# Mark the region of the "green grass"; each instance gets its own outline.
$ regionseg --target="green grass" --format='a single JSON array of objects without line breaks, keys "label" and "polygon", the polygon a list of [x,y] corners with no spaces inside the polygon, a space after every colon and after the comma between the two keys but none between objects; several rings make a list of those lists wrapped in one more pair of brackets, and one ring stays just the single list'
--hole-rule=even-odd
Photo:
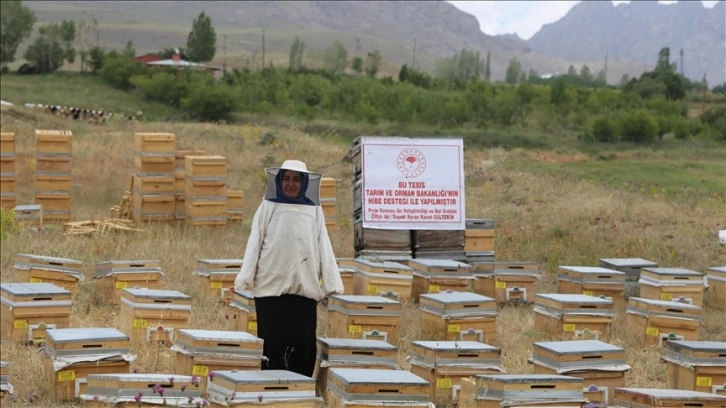
[{"label": "green grass", "polygon": [[32,75],[26,76],[11,74],[3,74],[0,83],[0,97],[4,100],[21,106],[27,103],[50,105],[57,105],[125,114],[133,114],[140,110],[144,113],[144,119],[173,119],[179,117],[181,112],[173,108],[160,103],[147,101],[138,92],[127,92],[113,88],[106,84],[98,77],[73,73],[59,72],[53,75]]}]

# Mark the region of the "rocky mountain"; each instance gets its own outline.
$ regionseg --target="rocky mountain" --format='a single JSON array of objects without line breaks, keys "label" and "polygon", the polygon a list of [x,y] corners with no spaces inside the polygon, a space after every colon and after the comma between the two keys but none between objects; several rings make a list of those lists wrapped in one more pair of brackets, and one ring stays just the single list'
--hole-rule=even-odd
[{"label": "rocky mountain", "polygon": [[[652,66],[656,63],[659,50],[664,47],[670,47],[671,61],[677,64],[677,70],[693,80],[701,80],[705,74],[710,86],[726,82],[726,3],[722,0],[712,8],[705,8],[700,1],[682,1],[672,4],[660,4],[655,1],[636,1],[614,5],[609,1],[582,1],[572,8],[567,15],[556,22],[546,25],[527,42],[535,52],[566,59],[603,60],[606,52],[609,59],[628,60]],[[680,54],[682,49],[683,53],[682,61]]]}]

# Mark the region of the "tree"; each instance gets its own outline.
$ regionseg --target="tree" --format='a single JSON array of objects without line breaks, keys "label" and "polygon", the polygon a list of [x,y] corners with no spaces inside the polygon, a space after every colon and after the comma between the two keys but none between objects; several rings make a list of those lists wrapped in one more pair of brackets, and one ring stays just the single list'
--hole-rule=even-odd
[{"label": "tree", "polygon": [[325,68],[334,73],[343,73],[348,63],[348,52],[340,41],[336,40],[324,53],[323,58]]},{"label": "tree", "polygon": [[660,73],[673,72],[673,74],[676,70],[676,65],[670,62],[670,47],[663,47],[659,52],[656,66],[655,71]]},{"label": "tree", "polygon": [[76,51],[73,47],[73,42],[76,37],[75,22],[64,20],[60,25],[56,23],[50,23],[39,28],[39,35],[31,45],[26,49],[25,58],[30,64],[34,66],[37,72],[46,73],[52,73],[59,69],[65,62],[74,63]]},{"label": "tree", "polygon": [[199,16],[194,20],[192,30],[189,34],[186,45],[189,60],[196,62],[207,62],[212,60],[216,53],[216,31],[212,25],[211,20],[203,11]]},{"label": "tree", "polygon": [[97,74],[103,65],[106,55],[104,50],[97,46],[90,49],[88,53],[88,65],[94,75]]},{"label": "tree", "polygon": [[378,72],[381,62],[381,54],[377,49],[376,51],[367,53],[366,64],[366,69],[365,67],[366,74],[370,77],[375,78]]},{"label": "tree", "polygon": [[304,42],[302,41],[296,36],[291,48],[289,56],[289,70],[292,72],[296,72],[300,71],[303,67],[304,46],[305,46]]},{"label": "tree", "polygon": [[136,52],[132,41],[130,39],[126,44],[125,48],[121,54],[122,57],[129,59],[134,59],[136,55]]},{"label": "tree", "polygon": [[487,82],[491,82],[491,56],[490,52],[487,52],[485,67],[484,75]]},{"label": "tree", "polygon": [[515,84],[519,81],[522,71],[521,64],[517,58],[513,56],[510,61],[506,71],[505,82],[509,84]]},{"label": "tree", "polygon": [[15,59],[15,54],[20,43],[31,34],[36,18],[33,12],[21,4],[21,1],[13,0],[15,1],[4,1],[0,2],[0,65],[3,70],[7,68],[7,64],[12,63]]},{"label": "tree", "polygon": [[586,64],[581,67],[580,74],[580,80],[581,78],[583,84],[585,85],[589,85],[593,82],[594,78],[592,73],[589,67]]},{"label": "tree", "polygon": [[76,22],[77,36],[77,48],[79,48],[79,53],[81,65],[81,73],[85,72],[86,66],[90,64],[89,57],[90,59],[90,53],[89,49],[93,46],[89,38],[92,33],[97,31],[98,23],[94,16],[89,20],[81,20]]},{"label": "tree", "polygon": [[351,67],[356,73],[361,74],[363,71],[363,59],[359,56],[355,56],[357,57],[354,57],[351,63]]}]

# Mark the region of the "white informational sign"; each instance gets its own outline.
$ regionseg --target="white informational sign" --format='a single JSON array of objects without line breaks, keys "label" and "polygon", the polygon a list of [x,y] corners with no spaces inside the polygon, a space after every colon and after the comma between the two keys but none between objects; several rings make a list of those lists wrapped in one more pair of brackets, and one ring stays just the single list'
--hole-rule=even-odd
[{"label": "white informational sign", "polygon": [[361,191],[363,227],[379,229],[440,230],[462,230],[466,229],[465,204],[463,139],[434,139],[391,137],[361,137],[361,160],[362,180]]}]

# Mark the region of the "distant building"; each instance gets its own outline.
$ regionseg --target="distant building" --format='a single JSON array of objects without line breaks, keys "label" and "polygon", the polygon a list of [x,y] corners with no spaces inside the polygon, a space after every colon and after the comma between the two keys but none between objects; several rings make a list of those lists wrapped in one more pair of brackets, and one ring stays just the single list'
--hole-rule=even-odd
[{"label": "distant building", "polygon": [[146,64],[162,60],[162,57],[161,57],[155,53],[151,53],[140,56],[133,58],[134,62],[138,62]]},{"label": "distant building", "polygon": [[207,66],[206,64],[196,63],[188,61],[182,60],[179,54],[175,53],[171,59],[162,59],[157,56],[157,59],[152,59],[150,56],[156,54],[149,54],[136,58],[135,60],[146,57],[149,57],[147,61],[138,61],[144,63],[150,67],[174,67],[206,71],[211,72],[215,79],[220,79],[222,75],[222,71],[220,68]]}]

